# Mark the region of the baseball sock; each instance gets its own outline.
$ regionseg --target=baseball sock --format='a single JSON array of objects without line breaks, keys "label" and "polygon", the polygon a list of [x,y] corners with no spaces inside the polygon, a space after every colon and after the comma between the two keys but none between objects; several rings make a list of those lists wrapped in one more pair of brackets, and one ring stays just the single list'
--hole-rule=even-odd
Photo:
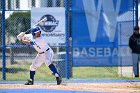
[{"label": "baseball sock", "polygon": [[33,82],[34,80],[35,71],[30,71],[30,80],[31,78]]},{"label": "baseball sock", "polygon": [[49,68],[53,73],[55,76],[55,77],[59,77],[59,75],[55,66],[53,65],[55,64],[51,64],[50,63]]}]

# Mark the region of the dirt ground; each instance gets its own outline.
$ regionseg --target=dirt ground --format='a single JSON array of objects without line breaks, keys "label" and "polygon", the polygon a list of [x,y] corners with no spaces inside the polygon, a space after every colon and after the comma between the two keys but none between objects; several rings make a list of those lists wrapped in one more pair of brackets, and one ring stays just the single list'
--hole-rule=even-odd
[{"label": "dirt ground", "polygon": [[118,82],[113,83],[64,83],[60,85],[52,84],[39,84],[31,85],[15,84],[0,84],[0,89],[48,89],[63,90],[67,90],[82,91],[98,92],[105,92],[120,93],[140,93],[140,82]]}]

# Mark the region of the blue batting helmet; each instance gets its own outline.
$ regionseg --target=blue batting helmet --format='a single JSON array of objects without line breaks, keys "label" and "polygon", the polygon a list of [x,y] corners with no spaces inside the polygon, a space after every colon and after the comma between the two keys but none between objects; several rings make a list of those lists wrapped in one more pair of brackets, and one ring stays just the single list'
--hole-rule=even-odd
[{"label": "blue batting helmet", "polygon": [[40,32],[41,34],[41,31],[39,27],[36,27],[31,30],[33,31],[31,31],[33,36],[36,34],[34,33]]}]

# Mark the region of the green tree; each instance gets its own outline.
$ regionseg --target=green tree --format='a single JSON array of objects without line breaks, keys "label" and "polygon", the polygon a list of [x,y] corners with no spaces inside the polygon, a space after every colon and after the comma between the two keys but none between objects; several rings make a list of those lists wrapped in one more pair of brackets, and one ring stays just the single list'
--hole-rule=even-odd
[{"label": "green tree", "polygon": [[15,12],[11,14],[6,20],[6,38],[7,36],[6,40],[8,44],[11,43],[9,44],[13,43],[11,41],[11,37],[12,37],[16,38],[12,41],[15,41],[15,39],[18,44],[17,40],[16,36],[21,32],[25,32],[26,30],[30,28],[31,22],[30,23],[31,19],[30,12]]},{"label": "green tree", "polygon": [[15,12],[11,14],[6,20],[6,33],[8,33],[10,37],[11,36],[15,36],[19,34],[20,32],[24,32],[28,29],[30,28],[31,22],[30,24],[31,19],[30,16],[30,12]]}]

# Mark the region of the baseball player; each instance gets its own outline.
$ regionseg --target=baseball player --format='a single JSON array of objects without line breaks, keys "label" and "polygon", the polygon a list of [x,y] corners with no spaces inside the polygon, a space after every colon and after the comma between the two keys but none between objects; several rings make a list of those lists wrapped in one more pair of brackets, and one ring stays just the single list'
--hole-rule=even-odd
[{"label": "baseball player", "polygon": [[33,60],[31,65],[30,68],[30,79],[24,84],[27,85],[33,85],[34,83],[34,77],[36,69],[42,65],[44,62],[47,65],[52,72],[55,77],[56,77],[57,85],[60,85],[62,81],[62,80],[56,68],[52,62],[53,54],[53,50],[50,48],[45,39],[47,37],[43,37],[41,34],[41,30],[40,27],[37,26],[31,29],[31,34],[25,34],[25,32],[22,32],[17,36],[18,40],[27,45],[32,45],[38,53],[34,60]]}]

